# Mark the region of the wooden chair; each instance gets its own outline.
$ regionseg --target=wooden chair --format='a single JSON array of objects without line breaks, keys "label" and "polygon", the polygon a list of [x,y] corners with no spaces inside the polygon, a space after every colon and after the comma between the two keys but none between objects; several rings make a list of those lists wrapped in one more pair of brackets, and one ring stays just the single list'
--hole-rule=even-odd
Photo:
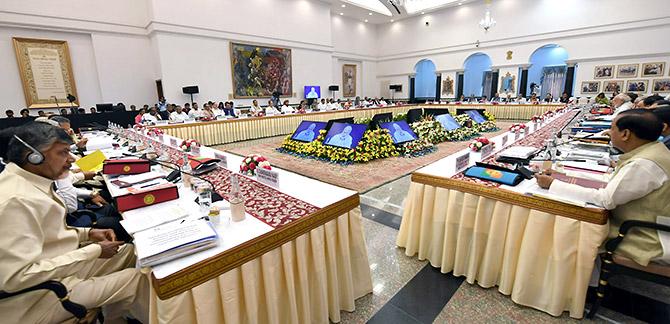
[{"label": "wooden chair", "polygon": [[55,293],[64,309],[72,314],[73,318],[65,321],[65,323],[94,323],[99,320],[102,324],[102,314],[99,308],[91,310],[87,310],[83,305],[75,303],[69,300],[69,296],[67,288],[62,283],[52,280],[50,280],[16,292],[9,293],[4,291],[0,291],[0,300],[9,298],[33,291],[46,289]]},{"label": "wooden chair", "polygon": [[670,233],[670,226],[655,223],[632,220],[626,221],[620,226],[618,236],[607,241],[605,245],[606,253],[601,255],[602,262],[598,286],[596,293],[596,298],[586,318],[592,319],[595,315],[604,298],[609,278],[616,275],[625,275],[667,286],[670,286],[670,266],[663,265],[656,263],[651,263],[647,266],[642,266],[630,259],[614,254],[618,246],[632,227],[641,227],[653,229]]}]

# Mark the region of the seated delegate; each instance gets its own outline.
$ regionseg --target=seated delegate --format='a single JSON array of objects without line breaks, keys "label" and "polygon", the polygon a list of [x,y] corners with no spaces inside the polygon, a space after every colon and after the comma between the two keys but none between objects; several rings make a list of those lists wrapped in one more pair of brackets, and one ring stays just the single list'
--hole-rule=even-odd
[{"label": "seated delegate", "polygon": [[[6,156],[8,163],[5,170],[0,174],[0,190],[5,193],[0,198],[0,254],[0,290],[10,292],[18,291],[51,280],[61,281],[68,289],[70,300],[89,308],[102,307],[106,323],[120,322],[128,312],[144,323],[148,323],[149,285],[147,277],[134,268],[135,262],[134,247],[117,240],[112,230],[76,228],[65,225],[65,205],[53,190],[53,183],[69,170],[74,160],[70,152],[71,139],[65,131],[55,126],[44,123],[33,122],[2,134],[9,139]],[[62,308],[57,297],[49,291],[42,290],[1,300],[0,308],[4,323],[62,322],[72,316]]]},{"label": "seated delegate", "polygon": [[[611,211],[609,238],[617,237],[619,228],[625,220],[639,220],[655,223],[657,216],[670,216],[670,205],[667,200],[670,195],[670,151],[661,143],[657,141],[663,128],[662,122],[651,111],[642,109],[633,109],[622,112],[613,120],[610,132],[612,145],[623,152],[611,179],[605,188],[593,189],[563,182],[554,179],[548,174],[536,174],[538,185],[556,194],[577,199],[585,199]],[[618,247],[616,252],[644,266],[663,255],[663,250],[656,230],[639,228],[633,228]]]}]

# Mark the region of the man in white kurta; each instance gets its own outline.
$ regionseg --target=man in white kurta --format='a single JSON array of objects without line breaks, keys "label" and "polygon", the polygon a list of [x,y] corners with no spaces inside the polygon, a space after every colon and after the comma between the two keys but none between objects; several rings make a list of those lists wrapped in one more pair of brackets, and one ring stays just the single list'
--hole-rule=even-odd
[{"label": "man in white kurta", "polygon": [[[587,188],[555,180],[546,175],[536,175],[539,187],[548,188],[551,193],[572,198],[583,199],[612,211],[609,238],[617,237],[619,228],[625,220],[638,220],[656,223],[658,216],[670,216],[670,205],[667,200],[670,195],[670,151],[657,139],[663,127],[661,122],[651,111],[642,109],[632,109],[621,113],[614,119],[610,133],[612,145],[624,152],[620,159],[611,179],[605,188],[599,189]],[[637,228],[633,228],[614,252],[625,256],[644,266],[653,260],[658,260],[664,253],[656,230]],[[665,262],[670,260],[659,260]]]},{"label": "man in white kurta", "polygon": [[[66,205],[53,190],[53,181],[69,170],[74,161],[69,150],[71,141],[65,132],[57,127],[42,123],[32,123],[17,129],[16,135],[43,155],[43,163],[29,163],[28,156],[33,151],[12,136],[7,154],[8,164],[0,176],[0,231],[0,290],[8,292],[19,291],[49,280],[60,281],[68,288],[70,301],[84,305],[88,309],[103,307],[106,323],[124,323],[123,317],[130,311],[134,317],[146,323],[148,316],[149,287],[147,278],[133,267],[135,262],[134,248],[117,240],[112,230],[68,227],[65,222]],[[73,316],[63,309],[57,297],[49,291],[41,290],[23,294],[0,301],[0,314],[4,323],[45,323],[60,322]]]}]

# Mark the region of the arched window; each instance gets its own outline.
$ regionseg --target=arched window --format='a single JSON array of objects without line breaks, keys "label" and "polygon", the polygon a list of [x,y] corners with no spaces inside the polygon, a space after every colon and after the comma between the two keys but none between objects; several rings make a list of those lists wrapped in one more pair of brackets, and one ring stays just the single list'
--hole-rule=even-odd
[{"label": "arched window", "polygon": [[[551,94],[555,98],[559,98],[564,90],[567,67],[566,62],[568,58],[568,54],[566,50],[558,45],[550,44],[541,47],[534,51],[529,60],[531,64],[528,70],[527,92],[530,96],[535,91],[540,98],[545,98],[547,94]],[[537,85],[534,89],[530,88],[533,84]]]},{"label": "arched window", "polygon": [[435,64],[431,60],[425,59],[421,59],[415,66],[415,71],[414,98],[420,99],[433,100],[436,96],[436,84],[437,80]]},{"label": "arched window", "polygon": [[[487,54],[481,53],[476,53],[471,55],[465,60],[464,65],[463,95],[467,97],[473,96],[476,97],[480,97],[483,95],[489,95],[491,86],[491,72],[492,60]],[[485,92],[485,88],[489,90]]]}]

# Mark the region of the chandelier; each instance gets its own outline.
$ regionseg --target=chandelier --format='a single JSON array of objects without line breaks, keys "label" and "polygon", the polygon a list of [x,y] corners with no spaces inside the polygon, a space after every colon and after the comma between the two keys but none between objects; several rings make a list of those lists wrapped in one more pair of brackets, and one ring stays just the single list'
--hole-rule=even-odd
[{"label": "chandelier", "polygon": [[479,25],[486,31],[484,32],[488,32],[488,30],[496,25],[496,22],[491,16],[490,10],[491,0],[487,0],[486,3],[487,5],[484,18],[480,20]]}]

